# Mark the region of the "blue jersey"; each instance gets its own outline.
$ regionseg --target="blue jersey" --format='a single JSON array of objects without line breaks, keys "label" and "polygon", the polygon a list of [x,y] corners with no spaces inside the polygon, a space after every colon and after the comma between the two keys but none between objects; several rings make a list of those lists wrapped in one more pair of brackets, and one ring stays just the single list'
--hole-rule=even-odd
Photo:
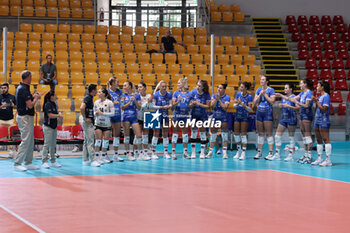
[{"label": "blue jersey", "polygon": [[[205,94],[206,93],[199,94],[197,89],[194,89],[191,93],[192,99],[193,101],[197,101],[197,100],[202,104],[206,104],[208,103],[206,102],[211,100],[210,94],[209,93]],[[194,106],[191,110],[191,115],[196,117],[198,116],[202,117],[203,116],[207,116],[207,109],[204,108],[199,106]]]},{"label": "blue jersey", "polygon": [[322,124],[326,123],[330,123],[329,117],[330,111],[330,104],[331,102],[330,97],[328,93],[326,93],[323,95],[318,97],[318,100],[321,106],[328,106],[327,110],[326,112],[322,112],[317,106],[317,108],[315,116],[315,123]]},{"label": "blue jersey", "polygon": [[[220,104],[218,100],[214,108],[214,113],[213,113],[215,118],[222,118],[227,116],[227,114],[226,110],[223,109]],[[221,103],[222,101],[225,105],[225,103],[229,103],[230,101],[230,96],[229,96],[225,94],[221,98],[220,96]],[[212,99],[216,99],[217,94],[214,94],[212,98]]]},{"label": "blue jersey", "polygon": [[[235,98],[236,100],[240,100],[244,105],[249,106],[251,103],[252,105],[252,96],[248,93],[244,96],[243,97],[242,92],[238,92]],[[249,115],[249,113],[242,105],[238,105],[236,109],[236,118],[241,119],[246,118],[244,119],[248,119]]]},{"label": "blue jersey", "polygon": [[[258,111],[266,111],[271,110],[272,112],[272,106],[267,100],[265,97],[266,96],[261,95],[260,97],[260,101],[257,108]],[[265,92],[268,97],[274,97],[275,95],[275,90],[273,88],[269,87],[268,86]],[[259,95],[261,93],[262,89],[263,88],[258,88],[256,92],[256,95]]]},{"label": "blue jersey", "polygon": [[[282,115],[281,120],[289,120],[294,121],[295,118],[296,120],[296,114],[295,110],[290,108],[285,108],[285,106],[282,110]],[[290,101],[283,98],[282,99],[282,104],[286,104],[294,107],[296,106],[295,103]],[[288,98],[293,98],[296,96],[293,94]]]},{"label": "blue jersey", "polygon": [[[155,106],[163,106],[170,105],[171,103],[172,96],[170,92],[166,92],[163,96],[160,92],[161,91],[157,91],[154,95],[153,98],[155,101]],[[160,109],[159,112],[163,115],[161,116],[167,117],[168,115],[168,109]]]},{"label": "blue jersey", "polygon": [[179,98],[181,95],[182,99],[175,108],[174,112],[174,116],[178,116],[181,117],[181,116],[185,117],[188,115],[189,111],[189,104],[192,99],[191,94],[191,93],[187,91],[187,92],[184,93],[180,91],[176,91],[173,95],[173,100],[174,98],[177,102]]},{"label": "blue jersey", "polygon": [[[308,108],[303,108],[305,107],[300,106],[300,115],[306,115],[304,116],[312,117],[312,107],[313,103],[312,98],[313,94],[312,91],[308,90],[307,92],[301,92],[298,96],[300,97],[299,102],[302,104],[306,104],[306,103],[309,99],[310,103],[310,104]],[[301,117],[302,119],[302,116]]]},{"label": "blue jersey", "polygon": [[133,96],[137,99],[136,100],[131,102],[129,106],[123,111],[123,115],[133,116],[137,117],[137,109],[135,101],[140,101],[140,96],[135,94],[128,95],[130,94],[127,93],[123,93],[122,96],[124,99],[123,103],[124,105],[130,102],[131,97]]},{"label": "blue jersey", "polygon": [[122,95],[123,94],[121,89],[117,89],[114,91],[110,90],[109,88],[108,91],[112,98],[112,102],[114,103],[115,115],[116,116],[121,116],[121,110],[120,99]]}]

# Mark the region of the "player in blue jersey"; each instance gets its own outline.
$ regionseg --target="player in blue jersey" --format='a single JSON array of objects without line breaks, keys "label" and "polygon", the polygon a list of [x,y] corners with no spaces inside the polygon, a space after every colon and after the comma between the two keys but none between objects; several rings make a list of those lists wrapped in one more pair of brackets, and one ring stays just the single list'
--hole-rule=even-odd
[{"label": "player in blue jersey", "polygon": [[313,93],[312,94],[313,83],[311,80],[305,79],[300,81],[300,89],[303,91],[299,95],[292,99],[290,99],[300,107],[299,114],[300,129],[302,133],[303,137],[303,142],[305,149],[305,153],[302,157],[298,159],[298,162],[303,163],[311,163],[311,159],[312,144],[313,142],[311,136],[311,125],[313,118],[313,110],[312,112],[313,103],[312,99]]},{"label": "player in blue jersey", "polygon": [[[323,81],[318,83],[317,88],[317,92],[322,95],[317,98],[313,96],[312,100],[316,103],[317,109],[316,109],[314,129],[316,137],[317,143],[317,148],[318,158],[312,163],[313,165],[328,166],[332,166],[332,163],[330,159],[332,147],[330,143],[329,135],[330,121],[329,117],[330,111],[330,101],[331,103],[329,92],[330,94],[330,86],[328,82]],[[322,162],[323,146],[323,142],[325,145],[326,159]]]},{"label": "player in blue jersey", "polygon": [[232,158],[237,159],[244,160],[246,155],[247,139],[247,131],[249,123],[249,113],[252,107],[252,101],[253,101],[252,97],[248,92],[252,84],[248,82],[243,82],[240,86],[240,92],[237,93],[235,99],[234,106],[233,106],[236,110],[236,115],[234,123],[234,138],[237,145],[237,154]]},{"label": "player in blue jersey", "polygon": [[289,151],[288,155],[285,159],[285,161],[293,161],[293,154],[295,146],[295,141],[294,136],[297,123],[297,112],[295,111],[300,108],[294,103],[290,100],[296,96],[293,93],[296,87],[292,84],[286,84],[284,88],[286,96],[279,93],[275,93],[277,97],[281,97],[282,100],[279,106],[282,110],[282,114],[281,119],[277,128],[275,136],[275,145],[276,147],[274,156],[269,159],[272,160],[280,160],[280,151],[282,143],[281,137],[286,129],[288,129],[289,137]]},{"label": "player in blue jersey", "polygon": [[[185,77],[178,80],[177,86],[178,90],[174,92],[172,100],[172,108],[174,109],[173,114],[174,129],[172,137],[172,159],[177,159],[176,152],[176,147],[179,131],[181,127],[182,131],[182,135],[184,154],[183,152],[183,157],[187,159],[192,158],[188,154],[188,150],[187,148],[189,139],[188,136],[188,129],[185,125],[189,118],[189,106],[192,99],[191,94],[188,90],[187,78]],[[181,126],[182,123],[185,127]]]},{"label": "player in blue jersey", "polygon": [[168,136],[169,132],[168,127],[163,127],[164,124],[168,125],[169,123],[169,110],[172,106],[172,97],[171,93],[167,91],[167,83],[163,80],[161,80],[157,85],[154,91],[153,96],[153,106],[152,108],[158,109],[158,110],[161,115],[160,114],[161,129],[154,129],[153,134],[151,145],[152,147],[152,159],[158,159],[158,156],[156,154],[156,147],[158,143],[158,139],[160,135],[160,131],[162,131],[163,142],[164,154],[164,158],[169,159],[171,158],[168,152],[169,140]]},{"label": "player in blue jersey", "polygon": [[122,118],[124,134],[124,142],[127,158],[129,160],[133,161],[136,159],[131,155],[130,148],[130,126],[133,128],[134,134],[137,139],[135,145],[137,152],[141,149],[142,138],[142,134],[141,129],[138,122],[137,115],[137,109],[141,108],[140,99],[134,93],[134,84],[128,81],[123,84],[123,88],[124,92],[121,98],[121,107],[123,111]]},{"label": "player in blue jersey", "polygon": [[123,90],[119,89],[119,80],[115,77],[113,77],[108,80],[107,85],[107,89],[112,98],[112,100],[114,104],[115,113],[113,117],[111,117],[113,140],[114,153],[113,160],[119,162],[123,162],[124,160],[119,156],[118,151],[119,146],[120,142],[121,117],[121,105],[120,100],[122,93],[122,91]]},{"label": "player in blue jersey", "polygon": [[[203,122],[208,120],[208,113],[207,111],[210,106],[211,96],[210,98],[208,82],[205,80],[201,80],[197,82],[197,88],[191,91],[192,100],[190,104],[191,110],[191,120],[196,119],[194,120]],[[191,151],[192,149],[191,159],[196,159],[196,141],[198,133],[198,129],[200,131],[201,149],[200,156],[201,160],[205,158],[206,138],[206,128],[204,127],[199,128],[193,127],[195,128],[191,128]]]},{"label": "player in blue jersey", "polygon": [[[227,85],[228,84],[220,84],[217,89],[217,93],[213,95],[211,102],[211,106],[213,110],[213,120],[221,122],[221,132],[223,148],[223,159],[227,159],[228,157],[227,153],[228,135],[228,121],[227,110],[230,103],[230,96],[226,95],[225,92]],[[215,126],[210,128],[211,132],[210,143],[209,151],[206,157],[208,158],[212,157],[214,145],[215,145],[217,137],[218,130]]]},{"label": "player in blue jersey", "polygon": [[274,89],[268,86],[269,81],[266,76],[261,76],[260,83],[261,87],[257,89],[253,102],[253,107],[257,106],[256,115],[256,125],[258,133],[258,152],[254,158],[255,159],[260,159],[262,156],[262,150],[264,143],[264,137],[266,132],[266,134],[269,150],[269,154],[264,159],[268,159],[273,156],[273,152],[274,140],[272,135],[273,129],[273,105],[275,101],[275,93]]}]

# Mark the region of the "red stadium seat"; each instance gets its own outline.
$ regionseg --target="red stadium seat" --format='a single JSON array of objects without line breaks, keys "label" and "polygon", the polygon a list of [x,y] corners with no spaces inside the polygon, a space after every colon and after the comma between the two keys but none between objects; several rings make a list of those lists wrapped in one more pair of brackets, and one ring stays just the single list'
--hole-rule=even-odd
[{"label": "red stadium seat", "polygon": [[337,114],[340,115],[346,115],[346,104],[344,103],[340,103],[338,106]]},{"label": "red stadium seat", "polygon": [[332,67],[334,69],[340,68],[344,68],[344,63],[342,59],[338,58],[337,58],[333,60]]},{"label": "red stadium seat", "polygon": [[320,79],[324,80],[327,79],[332,79],[332,73],[330,69],[322,69],[320,72]]},{"label": "red stadium seat", "polygon": [[302,24],[308,24],[308,21],[307,16],[303,15],[299,15],[301,16],[298,16],[298,20],[297,21],[299,25]]},{"label": "red stadium seat", "polygon": [[308,32],[304,33],[304,40],[305,40],[309,42],[314,40],[314,34],[311,32]]},{"label": "red stadium seat", "polygon": [[346,74],[345,69],[341,68],[336,69],[334,71],[334,76],[333,74],[334,79],[346,79]]},{"label": "red stadium seat", "polygon": [[340,15],[336,15],[334,16],[333,17],[333,24],[337,25],[340,24],[344,24],[344,21],[342,16]]},{"label": "red stadium seat", "polygon": [[341,49],[338,51],[337,58],[341,59],[345,59],[349,58],[349,54],[347,49]]},{"label": "red stadium seat", "polygon": [[320,20],[318,16],[316,15],[311,15],[309,18],[309,24],[312,25],[316,24],[320,24]]},{"label": "red stadium seat", "polygon": [[310,45],[310,49],[312,50],[319,49],[323,48],[321,46],[321,43],[319,41],[315,40],[313,41],[311,41]]},{"label": "red stadium seat", "polygon": [[331,66],[329,59],[325,58],[323,58],[319,61],[318,66],[318,68],[323,69],[332,67]]},{"label": "red stadium seat", "polygon": [[307,41],[303,40],[301,40],[299,41],[297,46],[298,50],[305,49],[307,50],[308,49],[308,45]]},{"label": "red stadium seat", "polygon": [[347,98],[347,102],[350,102],[350,92],[348,92]]},{"label": "red stadium seat", "polygon": [[324,27],[324,32],[328,33],[335,32],[335,30],[332,24],[326,24]]},{"label": "red stadium seat", "polygon": [[342,96],[340,91],[332,91],[330,96],[331,98],[331,102],[343,102]]},{"label": "red stadium seat", "polygon": [[321,17],[321,24],[324,24],[322,25],[327,24],[331,24],[332,22],[331,17],[329,15],[325,15]]},{"label": "red stadium seat", "polygon": [[335,86],[335,90],[348,90],[348,87],[346,79],[336,79]]},{"label": "red stadium seat", "polygon": [[[323,79],[322,81],[329,83],[330,87],[331,90],[335,89],[334,88],[332,79]],[[316,90],[315,88],[314,90]]]},{"label": "red stadium seat", "polygon": [[338,41],[339,39],[339,33],[335,32],[331,32],[328,37],[329,40],[334,41]]},{"label": "red stadium seat", "polygon": [[318,34],[317,32],[316,39],[317,40],[321,42],[325,41],[327,38],[327,34],[324,32],[319,32]]},{"label": "red stadium seat", "polygon": [[299,30],[297,25],[295,24],[289,24],[288,27],[288,31],[289,33],[298,32]]},{"label": "red stadium seat", "polygon": [[341,33],[343,33],[347,31],[347,26],[345,24],[341,23],[342,24],[338,24],[336,27],[336,32]]},{"label": "red stadium seat", "polygon": [[330,115],[334,115],[335,113],[334,108],[332,104],[330,104]]},{"label": "red stadium seat", "polygon": [[324,31],[323,30],[321,24],[314,24],[312,27],[312,32],[316,33]]},{"label": "red stadium seat", "polygon": [[324,57],[329,59],[332,60],[336,58],[336,55],[334,50],[330,49],[326,50],[324,53]]},{"label": "red stadium seat", "polygon": [[300,32],[304,33],[308,32],[312,32],[311,31],[309,24],[302,24],[300,27]]},{"label": "red stadium seat", "polygon": [[333,42],[334,41],[328,40],[327,40],[323,42],[323,49],[325,50],[330,49],[334,49]]},{"label": "red stadium seat", "polygon": [[319,78],[318,72],[317,69],[308,69],[306,74],[306,78],[312,80],[318,80]]},{"label": "red stadium seat", "polygon": [[293,32],[291,36],[291,40],[295,42],[298,41],[302,39],[302,37],[300,32],[296,31],[297,32]]},{"label": "red stadium seat", "polygon": [[318,67],[317,66],[316,59],[312,58],[308,58],[307,60],[306,58],[305,64],[305,68],[309,69],[312,68],[314,69]]},{"label": "red stadium seat", "polygon": [[322,59],[322,51],[320,50],[313,50],[311,53],[311,57],[316,59],[317,60]]},{"label": "red stadium seat", "polygon": [[294,15],[287,15],[286,18],[285,22],[286,20],[286,24],[288,24],[288,25],[293,23],[296,24],[297,23],[296,19]]},{"label": "red stadium seat", "polygon": [[335,45],[336,50],[345,49],[347,49],[346,41],[344,40],[340,40],[336,42],[336,47]]},{"label": "red stadium seat", "polygon": [[44,141],[44,135],[42,126],[38,125],[36,126],[34,126],[34,139],[37,141]]},{"label": "red stadium seat", "polygon": [[348,42],[350,41],[350,33],[348,32],[344,32],[343,34],[342,32],[341,40]]},{"label": "red stadium seat", "polygon": [[347,58],[345,64],[345,69],[350,69],[350,58]]},{"label": "red stadium seat", "polygon": [[303,60],[309,58],[309,51],[304,49],[300,50],[298,52],[298,59],[302,59]]}]

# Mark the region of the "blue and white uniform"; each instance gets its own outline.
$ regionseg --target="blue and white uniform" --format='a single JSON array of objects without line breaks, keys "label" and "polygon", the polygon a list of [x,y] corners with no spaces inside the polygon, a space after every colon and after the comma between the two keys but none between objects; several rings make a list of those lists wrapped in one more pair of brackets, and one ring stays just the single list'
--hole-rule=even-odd
[{"label": "blue and white uniform", "polygon": [[136,100],[131,102],[129,106],[125,109],[124,110],[122,116],[122,121],[125,122],[130,122],[131,124],[138,123],[137,114],[137,109],[135,101],[141,101],[139,96],[138,96],[135,94],[133,94],[129,95],[128,93],[124,93],[123,95],[122,93],[122,98],[124,98],[123,104],[125,105],[130,102],[131,97],[135,96]]},{"label": "blue and white uniform", "polygon": [[[208,114],[207,109],[204,108],[199,106],[194,106],[191,110],[191,118],[194,119],[204,121],[208,119]],[[211,99],[210,95],[208,92],[207,94],[205,93],[199,94],[197,89],[195,89],[191,92],[192,100],[193,101],[197,101],[197,100],[202,104],[206,105],[208,100],[209,102]]]},{"label": "blue and white uniform", "polygon": [[[217,101],[215,107],[214,106],[213,119],[216,121],[227,122],[228,120],[227,111],[222,108],[219,102],[220,101]],[[220,98],[221,102],[225,103],[223,104],[230,103],[230,96],[229,96],[225,94],[221,97]],[[214,94],[212,98],[212,99],[216,99],[216,96],[219,94]]]},{"label": "blue and white uniform", "polygon": [[111,116],[111,123],[120,123],[121,121],[121,113],[120,98],[122,94],[122,89],[117,89],[114,91],[108,89],[108,91],[112,98],[112,102],[114,103],[115,114],[112,118]]},{"label": "blue and white uniform", "polygon": [[[235,122],[248,122],[249,120],[249,113],[242,105],[238,105],[236,109],[236,113]],[[240,100],[244,105],[248,106],[253,103],[251,102],[253,101],[252,96],[248,93],[244,96],[243,97],[242,92],[238,92],[235,98],[236,100]]]},{"label": "blue and white uniform", "polygon": [[300,120],[304,120],[311,121],[313,120],[313,114],[312,109],[313,103],[312,98],[313,94],[312,91],[308,90],[307,92],[301,92],[298,96],[300,97],[299,102],[302,104],[306,104],[306,103],[309,99],[310,103],[310,104],[308,108],[303,108],[305,107],[300,106]]},{"label": "blue and white uniform", "polygon": [[[171,105],[172,96],[170,92],[166,92],[163,96],[160,92],[161,91],[157,91],[154,95],[153,97],[154,103],[154,105],[158,107],[162,106]],[[168,114],[169,110],[167,109],[159,109],[159,113],[161,113],[161,121],[162,123],[164,118],[165,123],[167,123],[169,122],[169,118]]]},{"label": "blue and white uniform", "polygon": [[176,122],[181,120],[185,122],[187,121],[189,112],[189,106],[190,102],[192,99],[191,93],[188,91],[184,93],[180,91],[176,91],[173,95],[173,99],[175,99],[175,101],[179,101],[178,100],[181,95],[182,99],[175,108],[173,115],[173,120]]},{"label": "blue and white uniform", "polygon": [[[260,100],[257,109],[256,116],[256,120],[261,122],[268,121],[273,121],[273,108],[271,104],[269,103],[265,97],[266,96],[261,95],[260,98]],[[268,86],[265,92],[268,97],[270,97],[270,98],[275,96],[275,91],[273,88],[269,87]],[[262,88],[258,88],[256,92],[256,95],[259,95],[262,90]]]},{"label": "blue and white uniform", "polygon": [[329,118],[330,110],[330,97],[328,93],[326,93],[323,95],[318,97],[319,103],[323,106],[328,106],[327,110],[324,114],[317,106],[317,108],[315,116],[315,121],[314,128],[327,129],[331,128],[330,127],[330,122]]},{"label": "blue and white uniform", "polygon": [[[297,120],[296,111],[293,109],[284,107],[282,110],[282,115],[281,119],[279,123],[280,124],[287,128],[289,126],[296,126],[297,124]],[[294,107],[296,106],[295,103],[292,102],[283,98],[282,99],[282,104],[286,104]],[[293,94],[288,98],[293,98],[296,96]]]}]

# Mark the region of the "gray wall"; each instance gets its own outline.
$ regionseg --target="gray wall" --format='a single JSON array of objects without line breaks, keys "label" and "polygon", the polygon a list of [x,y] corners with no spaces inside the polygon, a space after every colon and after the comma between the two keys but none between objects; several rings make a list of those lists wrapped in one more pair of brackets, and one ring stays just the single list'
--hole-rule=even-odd
[{"label": "gray wall", "polygon": [[350,23],[350,16],[349,12],[350,8],[350,1],[346,0],[215,0],[215,4],[239,4],[241,7],[241,11],[253,17],[280,17],[284,21],[286,15],[308,15],[319,15],[317,16],[326,15],[342,15],[344,19],[345,23]]}]

